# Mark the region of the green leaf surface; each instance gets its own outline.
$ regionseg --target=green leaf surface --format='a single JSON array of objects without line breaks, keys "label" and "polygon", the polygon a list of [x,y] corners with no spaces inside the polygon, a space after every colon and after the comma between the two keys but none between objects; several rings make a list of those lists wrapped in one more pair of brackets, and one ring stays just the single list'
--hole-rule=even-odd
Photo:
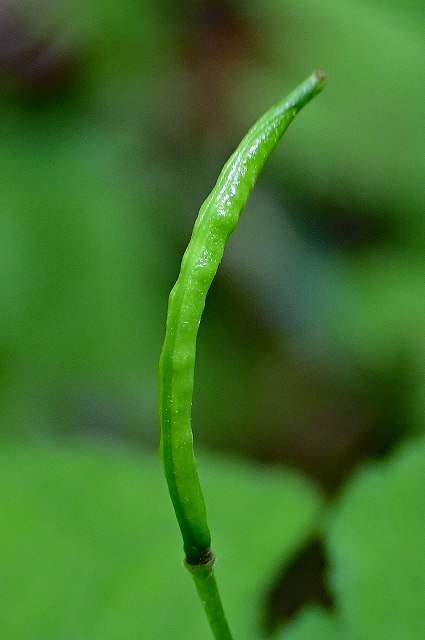
[{"label": "green leaf surface", "polygon": [[[0,636],[9,640],[69,640],[79,638],[86,640],[157,639],[182,638],[199,640],[211,637],[191,579],[182,566],[183,555],[179,534],[158,460],[143,453],[75,445],[66,448],[5,448],[0,455],[0,600],[2,604]],[[310,532],[315,523],[319,501],[316,492],[290,472],[253,468],[230,461],[204,459],[200,465],[217,557],[217,576],[230,621],[237,638],[257,638],[263,590],[272,578],[272,574]]]},{"label": "green leaf surface", "polygon": [[307,607],[276,636],[276,640],[359,640],[422,640],[425,636],[425,503],[424,498],[425,476],[425,440],[413,442],[387,461],[362,469],[353,479],[341,497],[330,518],[326,537],[331,568],[330,581],[335,600],[335,613],[329,613],[316,606]]},{"label": "green leaf surface", "polygon": [[281,633],[276,636],[275,640],[336,640],[340,637],[335,618],[321,609],[320,607],[312,606],[303,610],[296,619],[285,628]]},{"label": "green leaf surface", "polygon": [[347,489],[331,521],[329,540],[329,550],[332,566],[331,581],[340,609],[341,626],[346,640],[422,640],[425,636],[425,505],[424,495],[425,479],[425,440],[412,443],[388,462],[362,470]]}]

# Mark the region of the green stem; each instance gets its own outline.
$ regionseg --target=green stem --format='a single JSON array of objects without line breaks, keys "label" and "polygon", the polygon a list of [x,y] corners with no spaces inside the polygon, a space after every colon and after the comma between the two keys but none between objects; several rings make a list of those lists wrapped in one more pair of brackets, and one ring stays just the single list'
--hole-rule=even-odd
[{"label": "green stem", "polygon": [[212,568],[211,541],[203,496],[194,455],[191,422],[191,412],[197,333],[207,293],[220,263],[227,240],[235,228],[246,201],[266,161],[298,111],[324,87],[323,73],[314,73],[286,98],[270,109],[254,124],[224,167],[213,190],[202,206],[194,227],[192,236],[182,261],[180,274],[170,294],[165,338],[160,360],[159,375],[159,395],[161,430],[161,454],[168,487],[182,535],[187,564],[191,571],[214,633],[217,640],[227,640],[231,638],[218,593]]},{"label": "green stem", "polygon": [[211,554],[211,558],[204,564],[199,564],[193,565],[187,562],[185,564],[192,576],[200,599],[206,614],[209,624],[214,636],[215,640],[234,640],[227,622],[216,581],[214,570],[215,557]]}]

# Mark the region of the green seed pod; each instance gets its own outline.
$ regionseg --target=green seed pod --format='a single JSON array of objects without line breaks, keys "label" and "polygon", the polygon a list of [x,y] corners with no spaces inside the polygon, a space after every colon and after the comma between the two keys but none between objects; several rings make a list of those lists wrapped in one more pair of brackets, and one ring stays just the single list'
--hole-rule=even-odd
[{"label": "green seed pod", "polygon": [[213,190],[201,207],[189,244],[183,257],[180,274],[170,294],[165,339],[160,360],[159,374],[161,437],[161,454],[169,490],[182,535],[186,557],[190,566],[211,561],[210,534],[207,522],[205,506],[194,457],[191,423],[191,410],[197,333],[208,290],[219,266],[227,240],[235,228],[246,201],[266,161],[297,112],[313,97],[323,89],[324,74],[316,72],[287,97],[265,113],[249,131],[224,167]]}]

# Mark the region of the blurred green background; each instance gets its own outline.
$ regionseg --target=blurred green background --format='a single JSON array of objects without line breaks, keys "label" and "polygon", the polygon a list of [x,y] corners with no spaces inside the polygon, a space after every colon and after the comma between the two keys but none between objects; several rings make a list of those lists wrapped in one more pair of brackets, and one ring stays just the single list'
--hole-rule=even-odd
[{"label": "blurred green background", "polygon": [[[157,447],[157,365],[164,329],[167,300],[199,206],[212,187],[220,169],[249,126],[266,109],[317,68],[327,71],[327,89],[294,122],[260,179],[212,287],[200,329],[193,416],[196,443],[212,453],[243,459],[262,475],[269,464],[284,466],[315,496],[338,497],[359,464],[391,455],[394,448],[421,437],[425,421],[425,126],[425,8],[420,0],[273,0],[263,4],[249,0],[123,1],[0,1],[0,438],[10,467],[49,469],[60,455],[74,455],[82,490],[95,484],[94,505],[102,491],[103,468],[95,472],[99,449],[133,466],[138,455],[147,456],[153,470]],[[29,638],[28,628],[38,629],[31,638],[133,637],[131,624],[111,635],[94,626],[71,631],[66,616],[59,627],[43,626],[36,604],[18,626],[10,607],[7,638]],[[282,579],[276,574],[268,618],[280,620],[279,590],[289,561],[317,527],[295,509],[293,522],[300,522],[297,542],[282,543]],[[14,486],[4,473],[4,495],[24,495],[38,476],[24,471]],[[29,505],[11,498],[4,534],[7,540]],[[141,473],[148,501],[142,509],[155,511],[156,471]],[[87,589],[90,612],[107,610],[108,599]],[[79,494],[67,498],[64,478],[56,486],[58,504],[63,499],[72,513]],[[255,597],[272,592],[273,575],[260,579]],[[28,517],[22,547],[28,550],[35,521]],[[45,584],[70,584],[66,567]],[[41,586],[35,577],[25,597],[30,603]],[[168,638],[167,631],[159,629],[141,637]],[[35,570],[29,558],[21,580]],[[305,586],[299,587],[301,604],[309,599]],[[47,501],[44,478],[38,500]],[[13,578],[13,561],[2,574]],[[312,514],[322,499],[311,498]],[[329,606],[327,595],[315,598]],[[118,504],[126,493],[123,481]]]}]

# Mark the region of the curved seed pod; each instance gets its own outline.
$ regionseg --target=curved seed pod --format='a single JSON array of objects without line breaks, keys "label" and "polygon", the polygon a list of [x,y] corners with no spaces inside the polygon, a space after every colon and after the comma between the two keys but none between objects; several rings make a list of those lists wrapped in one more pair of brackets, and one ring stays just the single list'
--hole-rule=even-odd
[{"label": "curved seed pod", "polygon": [[159,372],[161,436],[161,453],[168,487],[183,538],[186,557],[190,565],[210,563],[212,555],[210,549],[210,533],[207,523],[205,506],[194,457],[191,424],[191,410],[197,333],[207,293],[222,258],[226,242],[235,228],[246,201],[264,164],[295,115],[311,98],[321,91],[324,85],[324,73],[316,72],[287,97],[265,113],[249,131],[224,167],[213,190],[203,204],[195,224],[190,242],[183,257],[180,274],[170,294],[165,339],[161,356]]}]

